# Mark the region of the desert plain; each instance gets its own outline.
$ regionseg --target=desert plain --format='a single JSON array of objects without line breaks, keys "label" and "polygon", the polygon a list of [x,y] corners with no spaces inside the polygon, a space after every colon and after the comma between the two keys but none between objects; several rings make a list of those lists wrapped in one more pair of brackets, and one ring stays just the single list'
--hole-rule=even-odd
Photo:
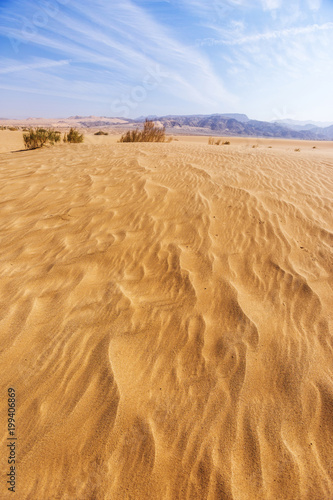
[{"label": "desert plain", "polygon": [[[120,144],[116,135],[100,136],[86,134],[84,144],[63,144],[23,152],[22,132],[0,131],[0,263],[1,499],[42,500],[329,500],[333,498],[333,279],[333,143],[228,137],[230,145],[207,145],[208,137],[178,137],[168,143]],[[10,386],[16,392],[16,492],[7,491],[6,479],[8,471],[7,391]]]}]

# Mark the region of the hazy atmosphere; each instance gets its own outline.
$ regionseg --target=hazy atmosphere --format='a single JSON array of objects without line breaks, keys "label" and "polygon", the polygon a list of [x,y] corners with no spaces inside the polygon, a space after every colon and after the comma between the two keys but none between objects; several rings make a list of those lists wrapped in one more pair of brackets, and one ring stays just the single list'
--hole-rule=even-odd
[{"label": "hazy atmosphere", "polygon": [[61,0],[43,0],[36,2],[25,0],[0,0],[0,47],[2,56],[0,65],[1,118],[26,118],[30,116],[54,117],[76,115],[92,115],[130,117],[153,114],[159,115],[174,114],[241,112],[255,119],[267,120],[286,119],[332,121],[333,96],[331,90],[333,71],[331,48],[333,44],[333,2],[326,0],[217,0],[210,2],[195,0],[124,0],[120,2]]}]

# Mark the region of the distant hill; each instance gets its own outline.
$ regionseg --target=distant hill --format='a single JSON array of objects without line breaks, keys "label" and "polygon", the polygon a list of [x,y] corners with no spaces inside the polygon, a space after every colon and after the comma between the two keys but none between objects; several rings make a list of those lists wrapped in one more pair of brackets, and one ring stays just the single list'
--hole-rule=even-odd
[{"label": "distant hill", "polygon": [[240,122],[246,123],[246,122],[250,121],[250,120],[246,114],[234,113],[230,113],[232,114],[221,114],[220,116],[224,118],[229,118],[234,119]]},{"label": "distant hill", "polygon": [[[275,123],[255,120],[251,120],[245,115],[241,115],[233,114],[229,115],[223,114],[216,114],[212,115],[187,115],[181,116],[171,115],[157,118],[157,121],[164,125],[169,132],[201,134],[210,135],[216,135],[262,137],[317,140],[333,139],[333,132],[331,135],[331,130],[324,129],[294,130],[286,126]],[[239,119],[233,118],[237,115]]]},{"label": "distant hill", "polygon": [[333,122],[326,122],[328,123],[320,122],[301,122],[293,120],[279,120],[277,123],[282,126],[286,127],[292,130],[300,132],[305,131],[309,132],[318,138],[325,140],[333,140]]},{"label": "distant hill", "polygon": [[[235,113],[233,114],[224,114],[202,115],[169,115],[161,117],[154,117],[155,120],[162,121],[178,122],[188,126],[206,126],[210,123],[217,123],[221,120],[233,119],[239,122],[244,123],[249,121],[248,115]],[[150,117],[147,118],[151,119]]]},{"label": "distant hill", "polygon": [[[290,120],[275,122],[269,122],[249,119],[247,115],[238,113],[228,113],[230,114],[192,115],[175,115],[159,116],[151,115],[147,118],[154,120],[158,126],[164,126],[167,132],[176,135],[208,135],[274,138],[320,140],[333,140],[333,124],[321,128],[312,123],[298,122]],[[108,117],[85,116],[73,116],[68,118],[47,119],[39,118],[31,118],[24,120],[10,120],[0,119],[0,125],[30,126],[47,126],[63,128],[76,127],[88,129],[105,128],[115,133],[119,133],[129,129],[141,127],[146,117],[141,116],[136,119]]]},{"label": "distant hill", "polygon": [[287,126],[295,130],[299,130],[312,129],[316,127],[321,128],[325,128],[329,126],[333,125],[333,121],[331,122],[324,122],[308,120],[307,121],[303,121],[288,119],[284,119],[280,120],[274,120],[274,122],[284,126]]},{"label": "distant hill", "polygon": [[156,120],[158,119],[157,115],[149,115],[147,116],[141,116],[135,119],[134,121],[137,122],[144,122],[146,119],[151,120]]},{"label": "distant hill", "polygon": [[330,126],[322,128],[317,127],[315,128],[310,131],[324,137],[324,139],[329,140],[333,140],[333,125]]}]

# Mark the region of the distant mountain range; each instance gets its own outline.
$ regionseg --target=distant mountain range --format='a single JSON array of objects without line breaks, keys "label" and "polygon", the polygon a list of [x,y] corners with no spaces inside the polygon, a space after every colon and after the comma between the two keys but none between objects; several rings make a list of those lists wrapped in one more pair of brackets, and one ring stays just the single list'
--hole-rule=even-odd
[{"label": "distant mountain range", "polygon": [[139,121],[143,122],[145,119],[154,120],[165,120],[190,119],[203,119],[209,117],[220,117],[225,118],[234,119],[240,122],[248,122],[249,120],[246,114],[234,113],[228,114],[205,115],[168,115],[163,117],[159,117],[155,115],[146,116],[141,116],[133,121]]},{"label": "distant mountain range", "polygon": [[[315,140],[333,140],[333,125],[323,127],[319,127],[312,123],[307,123],[287,121],[271,122],[252,120],[248,118],[246,114],[238,114],[233,114],[193,115],[171,115],[160,117],[149,117],[165,127],[168,132],[179,133],[191,133],[209,135],[244,136],[255,137],[283,138]],[[141,117],[132,122],[133,126],[135,123],[144,121],[145,117]]]},{"label": "distant mountain range", "polygon": [[276,122],[292,130],[299,131],[307,131],[325,140],[333,140],[333,122],[300,122],[292,120],[281,120]]},{"label": "distant mountain range", "polygon": [[141,116],[135,119],[91,116],[72,116],[68,118],[58,119],[31,118],[24,120],[16,120],[0,119],[0,125],[6,126],[11,125],[25,127],[48,126],[56,128],[64,128],[73,127],[92,129],[106,128],[116,133],[129,129],[140,127],[146,118],[153,120],[157,124],[165,127],[167,132],[176,135],[202,135],[255,137],[318,140],[333,140],[333,123],[307,122],[301,122],[293,120],[280,120],[272,122],[253,120],[244,114],[236,113],[226,114],[198,115],[174,115],[160,116],[152,115],[147,117]]},{"label": "distant mountain range", "polygon": [[325,122],[306,120],[308,121],[301,121],[290,119],[285,119],[281,120],[275,120],[276,123],[282,124],[288,126],[290,127],[288,128],[298,128],[298,127],[302,129],[306,127],[314,128],[315,127],[324,128],[333,125],[333,121],[331,122]]}]

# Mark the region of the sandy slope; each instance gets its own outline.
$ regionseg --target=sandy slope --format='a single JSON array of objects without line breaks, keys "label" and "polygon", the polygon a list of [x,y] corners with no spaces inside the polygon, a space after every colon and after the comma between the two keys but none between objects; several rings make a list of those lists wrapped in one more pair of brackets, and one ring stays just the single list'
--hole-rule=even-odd
[{"label": "sandy slope", "polygon": [[83,145],[62,145],[47,149],[0,155],[1,223],[0,287],[1,299],[0,331],[1,429],[1,500],[15,497],[5,489],[6,457],[6,391],[12,385],[17,392],[17,499],[41,500],[149,499],[326,500],[333,497],[333,344],[332,331],[333,157],[327,145],[313,151],[308,144],[297,153],[289,142],[272,148],[252,148],[244,143],[222,148],[184,139],[168,144],[116,144],[107,138],[90,139]]},{"label": "sandy slope", "polygon": [[0,153],[7,153],[24,149],[23,133],[22,131],[18,131],[0,130]]}]

